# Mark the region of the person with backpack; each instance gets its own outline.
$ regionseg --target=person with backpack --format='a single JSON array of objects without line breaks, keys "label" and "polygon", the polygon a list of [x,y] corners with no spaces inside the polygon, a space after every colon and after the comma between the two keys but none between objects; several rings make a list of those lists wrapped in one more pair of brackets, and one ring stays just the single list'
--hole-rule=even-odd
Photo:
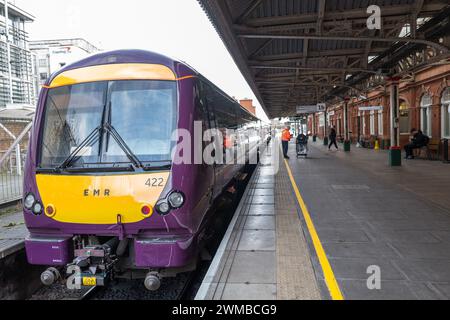
[{"label": "person with backpack", "polygon": [[421,130],[417,130],[415,128],[411,130],[412,138],[410,143],[404,146],[404,149],[406,153],[405,159],[414,159],[413,150],[415,149],[419,149],[428,145],[430,138],[424,134]]}]

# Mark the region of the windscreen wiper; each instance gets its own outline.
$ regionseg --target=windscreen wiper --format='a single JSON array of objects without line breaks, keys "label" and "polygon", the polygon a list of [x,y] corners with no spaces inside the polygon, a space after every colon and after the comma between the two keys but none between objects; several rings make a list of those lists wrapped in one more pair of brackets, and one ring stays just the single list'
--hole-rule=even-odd
[{"label": "windscreen wiper", "polygon": [[56,170],[58,170],[65,169],[71,165],[77,156],[80,151],[87,146],[92,144],[96,142],[99,139],[102,126],[99,126],[92,131],[80,144],[66,159],[61,165],[56,168]]},{"label": "windscreen wiper", "polygon": [[109,132],[114,139],[118,144],[119,146],[124,152],[128,158],[136,167],[140,168],[144,168],[143,164],[131,150],[125,142],[120,135],[112,125],[108,123],[105,123],[104,128],[105,130]]},{"label": "windscreen wiper", "polygon": [[171,161],[167,160],[169,161],[163,161],[153,162],[145,165],[143,169],[146,171],[161,170],[169,169],[173,166],[172,165]]}]

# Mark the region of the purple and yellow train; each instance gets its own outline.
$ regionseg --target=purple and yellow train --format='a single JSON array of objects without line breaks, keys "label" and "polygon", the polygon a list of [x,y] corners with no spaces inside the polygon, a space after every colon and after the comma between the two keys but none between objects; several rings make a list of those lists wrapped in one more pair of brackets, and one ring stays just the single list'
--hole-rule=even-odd
[{"label": "purple and yellow train", "polygon": [[[175,163],[173,159],[178,143],[172,137],[174,130],[183,129],[193,135],[197,123],[201,123],[199,131],[232,129],[241,133],[247,146],[246,161],[258,152],[263,139],[260,121],[201,75],[185,64],[155,53],[139,50],[120,50],[94,55],[64,68],[51,76],[41,91],[35,117],[26,164],[23,201],[25,222],[30,233],[25,242],[29,264],[49,266],[40,278],[44,284],[50,285],[67,272],[73,288],[105,285],[106,280],[115,277],[142,278],[147,288],[153,291],[159,287],[161,277],[178,273],[194,268],[212,203],[233,180],[243,167],[242,163]],[[224,137],[224,148],[232,149],[237,145]]]}]

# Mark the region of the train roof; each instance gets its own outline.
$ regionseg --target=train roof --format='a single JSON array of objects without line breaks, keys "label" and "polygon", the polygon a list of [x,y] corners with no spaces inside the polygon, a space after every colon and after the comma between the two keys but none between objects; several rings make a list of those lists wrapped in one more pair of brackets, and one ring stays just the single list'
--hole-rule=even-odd
[{"label": "train roof", "polygon": [[[57,76],[67,71],[89,67],[116,64],[156,64],[164,66],[172,70],[177,78],[181,78],[191,76],[196,76],[212,85],[215,90],[219,91],[221,95],[236,103],[245,111],[250,114],[246,109],[241,106],[236,100],[232,98],[201,74],[187,64],[164,55],[150,51],[137,49],[125,49],[121,50],[108,51],[94,54],[81,60],[66,66],[51,75],[44,86],[49,86]],[[257,116],[252,115],[256,120]]]},{"label": "train roof", "polygon": [[165,66],[171,69],[177,77],[182,77],[192,75],[198,75],[198,72],[184,63],[161,54],[149,51],[136,49],[126,49],[124,50],[120,50],[108,51],[95,54],[73,63],[66,66],[51,75],[51,76],[47,81],[46,85],[48,85],[59,75],[64,72],[71,70],[88,67],[115,64],[122,64],[126,63],[131,64],[135,63],[146,64],[157,64]]}]

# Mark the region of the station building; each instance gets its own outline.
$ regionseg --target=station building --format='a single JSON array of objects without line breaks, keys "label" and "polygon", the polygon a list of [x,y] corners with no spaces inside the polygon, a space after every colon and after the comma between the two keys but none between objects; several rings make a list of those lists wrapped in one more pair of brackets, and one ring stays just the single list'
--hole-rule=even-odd
[{"label": "station building", "polygon": [[248,111],[252,114],[256,116],[256,108],[253,103],[253,101],[254,100],[245,98],[246,99],[243,99],[239,100],[239,103]]},{"label": "station building", "polygon": [[38,74],[39,76],[39,85],[42,86],[52,73],[69,64],[82,59],[91,54],[101,51],[96,46],[82,38],[75,38],[71,39],[40,40],[30,41],[30,50],[36,54]]},{"label": "station building", "polygon": [[[442,140],[450,138],[450,65],[442,65],[430,66],[407,77],[400,80],[399,92],[400,104],[399,122],[400,136],[400,145],[403,146],[409,142],[411,128],[421,129],[436,144]],[[390,145],[390,95],[389,88],[385,86],[380,86],[373,90],[369,91],[367,96],[349,97],[349,125],[351,142],[360,142],[364,146],[373,148],[377,139],[381,148],[388,149]],[[336,130],[340,140],[344,140],[344,102],[328,106],[327,127],[333,126]],[[313,115],[309,116],[308,123],[310,130],[315,132],[318,137],[323,138],[325,127],[324,113],[315,114],[316,119],[313,119]]]},{"label": "station building", "polygon": [[9,104],[25,104],[29,105],[34,104],[36,100],[35,85],[35,69],[33,61],[33,56],[29,48],[28,34],[26,31],[26,24],[34,21],[34,17],[22,9],[5,1],[1,1],[0,4],[0,107],[4,107]]}]

